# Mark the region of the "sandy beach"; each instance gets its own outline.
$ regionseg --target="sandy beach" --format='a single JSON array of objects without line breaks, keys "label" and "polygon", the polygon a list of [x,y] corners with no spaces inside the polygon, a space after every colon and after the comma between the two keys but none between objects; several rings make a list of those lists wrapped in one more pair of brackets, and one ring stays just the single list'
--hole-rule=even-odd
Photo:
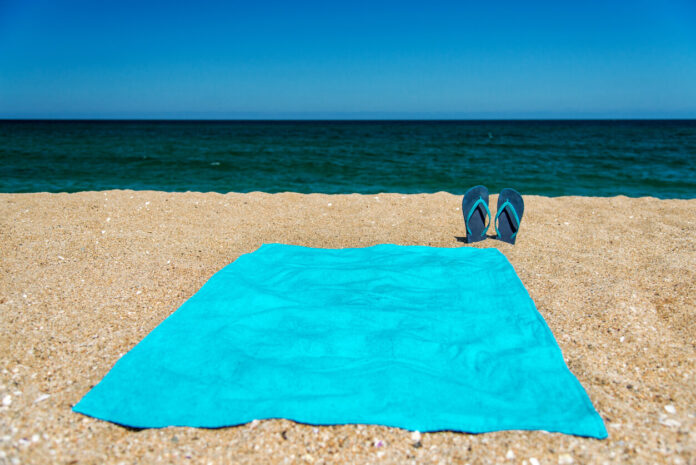
[{"label": "sandy beach", "polygon": [[[696,464],[696,200],[525,196],[526,209],[516,246],[490,239],[471,246],[460,241],[465,234],[459,197],[445,193],[412,195],[390,194],[369,195],[168,193],[147,191],[107,191],[70,194],[0,194],[0,464],[39,463],[77,464],[186,463],[469,463],[562,464],[647,463]],[[114,363],[192,295],[219,269],[263,244],[273,242],[332,248],[367,246],[382,243],[431,245],[437,247],[496,247],[508,257],[556,337],[570,369],[582,383],[608,428],[609,439],[598,440],[541,432],[508,431],[475,435],[449,432],[423,434],[418,444],[409,431],[379,426],[349,425],[317,427],[279,419],[214,430],[187,428],[132,430],[71,412],[71,407],[110,370]],[[493,195],[490,202],[493,212],[498,197]]]}]

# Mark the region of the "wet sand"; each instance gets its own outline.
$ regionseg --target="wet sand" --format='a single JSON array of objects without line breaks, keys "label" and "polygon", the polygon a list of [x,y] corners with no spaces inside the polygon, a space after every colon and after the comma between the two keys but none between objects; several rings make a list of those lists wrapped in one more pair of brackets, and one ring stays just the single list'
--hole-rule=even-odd
[{"label": "wet sand", "polygon": [[[0,194],[0,464],[29,463],[472,463],[560,464],[569,463],[696,463],[696,200],[676,200],[525,196],[526,209],[516,246],[490,239],[472,247],[498,247],[510,260],[554,334],[573,373],[579,378],[606,424],[610,437],[603,441],[557,434],[511,431],[475,435],[447,432],[423,434],[418,443],[411,432],[394,428],[354,425],[315,427],[280,419],[215,430],[175,428],[136,431],[73,413],[70,408],[109,371],[115,362],[201,287],[214,272],[264,243],[276,242],[318,247],[358,247],[384,243],[463,247],[464,226],[459,197],[444,193],[423,195],[219,194],[110,191],[72,194]],[[490,198],[493,212],[497,198]]]}]

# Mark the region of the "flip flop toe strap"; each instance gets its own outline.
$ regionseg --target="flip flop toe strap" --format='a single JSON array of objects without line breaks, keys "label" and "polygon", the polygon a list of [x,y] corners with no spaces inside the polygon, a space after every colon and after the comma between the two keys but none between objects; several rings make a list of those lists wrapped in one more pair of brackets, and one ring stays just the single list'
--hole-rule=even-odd
[{"label": "flip flop toe strap", "polygon": [[513,205],[509,201],[505,201],[498,210],[495,219],[495,228],[497,237],[500,237],[500,233],[498,227],[498,220],[503,211],[507,208],[515,222],[515,232],[511,236],[511,238],[514,238],[519,230],[520,221],[515,209]]},{"label": "flip flop toe strap", "polygon": [[486,213],[486,217],[489,221],[484,230],[481,234],[481,237],[485,236],[485,235],[488,230],[490,223],[491,214],[486,201],[481,197],[474,203],[474,204],[470,210],[466,218],[465,222],[468,235],[472,235],[472,232],[469,226],[469,221],[471,217],[480,205],[482,205]]}]

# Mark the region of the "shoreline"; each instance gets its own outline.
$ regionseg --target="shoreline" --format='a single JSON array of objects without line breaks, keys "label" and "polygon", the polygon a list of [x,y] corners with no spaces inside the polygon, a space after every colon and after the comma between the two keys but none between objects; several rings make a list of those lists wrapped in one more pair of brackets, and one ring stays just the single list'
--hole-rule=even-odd
[{"label": "shoreline", "polygon": [[[401,196],[417,196],[448,195],[456,197],[463,197],[464,193],[453,193],[449,191],[421,192],[412,193],[396,192],[387,192],[383,191],[371,193],[350,192],[346,193],[332,193],[314,192],[308,193],[292,191],[269,192],[256,190],[247,192],[235,191],[222,192],[216,191],[198,191],[194,190],[176,191],[145,189],[116,189],[95,190],[63,191],[55,192],[49,191],[15,192],[0,191],[0,197],[15,196],[42,195],[52,196],[114,193],[115,194],[156,194],[189,195],[231,196],[248,195],[262,195],[267,196],[286,195],[319,196],[337,197],[346,196],[360,196],[364,197],[396,195]],[[659,201],[689,201],[696,200],[696,196],[692,197],[658,197],[649,195],[639,196],[632,196],[621,194],[606,196],[584,195],[557,195],[523,194],[524,198],[560,199],[573,198],[604,199],[628,199],[632,200],[651,199]],[[490,191],[491,197],[498,196],[496,192]]]},{"label": "shoreline", "polygon": [[[575,463],[689,463],[696,460],[696,345],[696,199],[659,199],[652,197],[555,197],[525,196],[525,213],[516,246],[489,239],[469,246],[458,239],[465,235],[460,194],[382,194],[214,193],[115,190],[72,193],[0,194],[0,387],[0,398],[10,401],[0,406],[0,448],[8,461],[16,457],[23,463],[100,463],[172,461],[190,457],[190,463],[232,461],[247,463],[294,461],[344,463],[464,462],[477,463],[529,463],[532,456],[545,464],[573,459]],[[197,290],[211,275],[241,255],[269,242],[333,248],[370,246],[380,243],[442,247],[496,247],[509,259],[554,334],[568,366],[583,385],[606,424],[610,438],[601,441],[541,432],[508,431],[475,435],[447,432],[423,434],[421,448],[414,448],[408,431],[378,426],[349,425],[316,427],[276,419],[216,430],[173,428],[137,432],[73,413],[70,409],[120,358]],[[496,194],[488,202],[495,216]]]}]

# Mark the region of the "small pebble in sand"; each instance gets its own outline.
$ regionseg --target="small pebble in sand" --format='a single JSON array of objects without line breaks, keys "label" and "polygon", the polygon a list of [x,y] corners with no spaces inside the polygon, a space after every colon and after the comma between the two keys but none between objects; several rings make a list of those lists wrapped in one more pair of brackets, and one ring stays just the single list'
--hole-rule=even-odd
[{"label": "small pebble in sand", "polygon": [[50,396],[50,394],[43,394],[38,397],[37,398],[34,402],[35,403],[39,403],[49,398]]},{"label": "small pebble in sand", "polygon": [[329,208],[331,205],[332,207],[332,203],[328,203]]},{"label": "small pebble in sand", "polygon": [[110,222],[111,220],[111,218],[109,217],[107,217],[106,222]]},{"label": "small pebble in sand", "polygon": [[531,457],[529,460],[530,465],[540,465],[540,464],[539,460],[534,457]]},{"label": "small pebble in sand", "polygon": [[660,423],[663,425],[670,427],[677,427],[681,426],[681,423],[679,421],[672,419],[667,419],[663,420],[660,420]]},{"label": "small pebble in sand", "polygon": [[40,441],[40,436],[37,434],[33,434],[31,438],[31,441],[35,443]]},{"label": "small pebble in sand", "polygon": [[516,457],[515,456],[514,452],[510,449],[509,449],[506,454],[506,457],[508,460],[512,460]]},{"label": "small pebble in sand", "polygon": [[567,453],[564,453],[559,455],[558,460],[558,464],[561,465],[569,465],[575,462],[571,455]]},{"label": "small pebble in sand", "polygon": [[673,405],[669,404],[671,405],[667,405],[664,407],[665,411],[666,411],[671,414],[676,414],[676,409]]},{"label": "small pebble in sand", "polygon": [[373,443],[375,447],[382,447],[384,446],[384,442],[380,439],[375,439]]},{"label": "small pebble in sand", "polygon": [[64,260],[64,257],[63,257],[59,255],[58,258],[58,259],[63,260]]},{"label": "small pebble in sand", "polygon": [[422,447],[421,437],[421,433],[418,431],[414,431],[411,435],[412,445],[414,448],[418,448]]},{"label": "small pebble in sand", "polygon": [[7,406],[11,405],[12,401],[12,399],[10,395],[5,395],[2,400],[2,404],[3,406]]}]

